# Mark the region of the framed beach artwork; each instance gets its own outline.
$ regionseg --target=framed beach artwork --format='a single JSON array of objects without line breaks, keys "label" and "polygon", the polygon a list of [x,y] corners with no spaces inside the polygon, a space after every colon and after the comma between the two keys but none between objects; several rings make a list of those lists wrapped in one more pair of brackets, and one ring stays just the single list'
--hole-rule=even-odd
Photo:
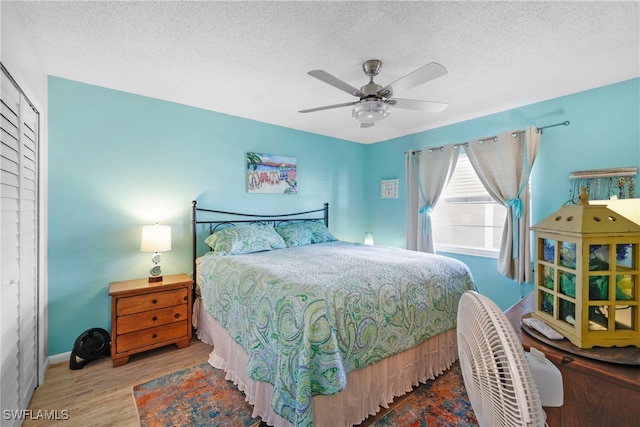
[{"label": "framed beach artwork", "polygon": [[248,193],[276,194],[297,194],[297,180],[296,159],[292,157],[252,152],[247,152],[247,189]]}]

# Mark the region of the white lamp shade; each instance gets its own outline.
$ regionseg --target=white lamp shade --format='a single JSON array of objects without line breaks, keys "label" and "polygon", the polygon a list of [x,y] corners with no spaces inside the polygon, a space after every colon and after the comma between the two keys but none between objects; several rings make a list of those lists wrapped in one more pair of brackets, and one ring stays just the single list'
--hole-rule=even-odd
[{"label": "white lamp shade", "polygon": [[364,240],[364,244],[369,245],[374,245],[374,236],[372,232],[366,232],[365,235]]},{"label": "white lamp shade", "polygon": [[631,199],[621,199],[599,200],[590,200],[588,204],[595,205],[605,205],[612,210],[615,211],[628,219],[635,222],[640,225],[640,198],[633,198]]},{"label": "white lamp shade", "polygon": [[143,252],[165,252],[171,250],[171,226],[161,226],[157,224],[152,226],[143,226],[142,233],[140,250]]}]

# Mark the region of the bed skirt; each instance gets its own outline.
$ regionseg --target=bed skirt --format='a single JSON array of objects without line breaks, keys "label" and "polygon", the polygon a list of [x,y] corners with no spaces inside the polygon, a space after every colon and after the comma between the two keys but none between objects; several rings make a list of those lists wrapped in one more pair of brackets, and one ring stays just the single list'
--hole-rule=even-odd
[{"label": "bed skirt", "polygon": [[[405,395],[414,386],[434,378],[451,367],[458,357],[456,330],[452,329],[408,350],[382,360],[368,367],[350,372],[347,376],[347,387],[338,394],[331,396],[313,396],[312,401],[313,425],[321,427],[328,426],[348,426],[361,424],[368,416],[374,415],[391,403],[395,397]],[[269,425],[277,427],[291,427],[291,423],[275,413],[270,405],[274,387],[271,384],[250,379],[245,372],[249,357],[242,347],[232,339],[218,321],[206,311],[198,298],[194,307],[194,325],[197,329],[197,335],[200,340],[215,347],[208,358],[211,365],[226,372],[226,379],[235,383],[238,388],[245,393],[247,401],[254,406],[253,417],[258,416]]]}]

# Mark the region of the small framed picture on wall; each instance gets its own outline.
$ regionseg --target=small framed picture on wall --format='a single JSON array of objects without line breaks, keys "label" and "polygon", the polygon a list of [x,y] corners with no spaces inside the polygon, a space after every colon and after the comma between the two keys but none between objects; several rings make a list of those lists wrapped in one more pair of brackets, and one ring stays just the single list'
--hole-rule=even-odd
[{"label": "small framed picture on wall", "polygon": [[390,180],[381,180],[380,197],[384,199],[398,199],[398,179],[392,179]]}]

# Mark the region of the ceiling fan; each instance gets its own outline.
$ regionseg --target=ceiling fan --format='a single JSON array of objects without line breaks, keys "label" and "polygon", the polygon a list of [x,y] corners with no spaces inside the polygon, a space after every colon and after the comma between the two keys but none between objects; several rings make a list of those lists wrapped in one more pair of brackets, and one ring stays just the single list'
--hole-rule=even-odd
[{"label": "ceiling fan", "polygon": [[362,67],[365,75],[369,76],[369,83],[358,89],[323,70],[311,70],[308,74],[330,85],[359,98],[358,102],[356,101],[313,108],[298,111],[302,113],[306,113],[349,106],[354,106],[352,116],[361,123],[362,128],[374,126],[375,122],[383,119],[390,114],[390,106],[407,109],[431,112],[441,112],[447,107],[447,103],[398,98],[393,98],[394,94],[406,90],[447,74],[446,68],[440,64],[432,62],[404,76],[392,83],[384,87],[374,82],[374,76],[378,75],[382,66],[382,61],[375,59],[371,59],[363,63]]}]

